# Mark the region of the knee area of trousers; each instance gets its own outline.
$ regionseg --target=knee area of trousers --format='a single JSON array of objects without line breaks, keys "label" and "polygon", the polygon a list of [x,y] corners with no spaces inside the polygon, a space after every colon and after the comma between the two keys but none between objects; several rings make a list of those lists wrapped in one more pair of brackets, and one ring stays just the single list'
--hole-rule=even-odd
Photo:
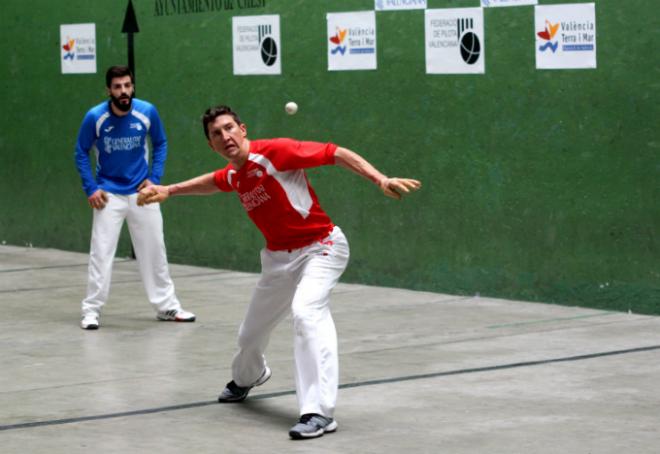
[{"label": "knee area of trousers", "polygon": [[241,327],[238,334],[237,339],[237,343],[239,347],[243,349],[244,348],[249,344],[252,339],[252,337],[249,332]]},{"label": "knee area of trousers", "polygon": [[318,317],[320,310],[312,307],[306,306],[297,306],[293,305],[292,308],[292,318],[295,323],[303,323],[313,320]]},{"label": "knee area of trousers", "polygon": [[241,331],[237,337],[237,343],[240,349],[246,349],[253,345],[255,337],[249,333],[247,332]]},{"label": "knee area of trousers", "polygon": [[293,314],[292,318],[294,331],[297,336],[307,337],[308,333],[313,332],[314,330],[322,319],[320,312],[308,311],[297,313]]}]

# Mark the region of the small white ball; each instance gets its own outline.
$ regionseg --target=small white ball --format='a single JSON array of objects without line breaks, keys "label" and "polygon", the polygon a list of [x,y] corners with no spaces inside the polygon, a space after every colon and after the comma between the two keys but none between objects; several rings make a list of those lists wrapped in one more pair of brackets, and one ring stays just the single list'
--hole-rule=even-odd
[{"label": "small white ball", "polygon": [[288,102],[285,106],[285,110],[287,114],[292,115],[293,115],[297,112],[298,108],[298,105],[294,102]]}]

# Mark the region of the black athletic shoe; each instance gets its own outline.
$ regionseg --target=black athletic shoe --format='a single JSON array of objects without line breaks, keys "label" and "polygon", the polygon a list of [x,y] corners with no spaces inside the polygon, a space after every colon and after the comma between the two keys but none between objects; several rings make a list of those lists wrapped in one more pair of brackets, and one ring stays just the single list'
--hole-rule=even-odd
[{"label": "black athletic shoe", "polygon": [[320,414],[303,414],[299,421],[289,432],[290,437],[294,439],[299,439],[314,438],[322,436],[325,433],[331,433],[337,430],[338,424],[334,419],[325,417]]},{"label": "black athletic shoe", "polygon": [[245,387],[238,386],[233,380],[228,383],[218,398],[218,402],[223,403],[241,402],[246,398],[249,392],[254,386],[258,386],[263,384],[270,378],[272,373],[269,367],[266,367],[262,375],[253,385]]}]

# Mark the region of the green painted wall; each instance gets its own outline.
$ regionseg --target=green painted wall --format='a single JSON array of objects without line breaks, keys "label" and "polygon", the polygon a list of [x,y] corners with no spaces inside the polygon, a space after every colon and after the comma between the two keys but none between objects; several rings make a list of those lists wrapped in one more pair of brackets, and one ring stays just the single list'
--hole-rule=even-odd
[{"label": "green painted wall", "polygon": [[[189,178],[225,165],[206,145],[198,118],[207,106],[225,102],[240,112],[252,137],[288,136],[308,140],[333,141],[359,152],[386,173],[422,179],[424,190],[401,202],[385,199],[374,186],[336,167],[311,170],[310,177],[324,207],[347,234],[352,247],[352,261],[343,280],[468,295],[474,294],[660,314],[660,255],[658,239],[660,224],[659,50],[660,26],[655,3],[648,0],[596,0],[598,39],[598,70],[536,71],[534,56],[533,7],[486,9],[486,75],[425,75],[423,11],[377,12],[378,71],[327,72],[325,13],[373,9],[373,0],[265,0],[265,7],[239,8],[239,0],[228,0],[234,10],[156,16],[158,0],[133,0],[141,31],[135,38],[138,95],[158,105],[171,144],[164,182]],[[92,219],[73,162],[73,146],[85,110],[104,98],[103,72],[109,65],[126,62],[126,37],[120,33],[126,0],[8,0],[3,2],[0,77],[2,93],[0,144],[0,242],[87,252]],[[256,271],[262,239],[246,217],[234,195],[174,199],[163,206],[169,255],[172,262]],[[280,14],[282,34],[282,76],[232,76],[231,21],[232,15]],[[96,22],[99,73],[87,75],[60,74],[59,24]],[[478,0],[428,0],[430,8],[478,6]],[[283,105],[293,99],[301,106],[296,117],[284,115]],[[119,255],[129,254],[128,235],[123,235]]]}]

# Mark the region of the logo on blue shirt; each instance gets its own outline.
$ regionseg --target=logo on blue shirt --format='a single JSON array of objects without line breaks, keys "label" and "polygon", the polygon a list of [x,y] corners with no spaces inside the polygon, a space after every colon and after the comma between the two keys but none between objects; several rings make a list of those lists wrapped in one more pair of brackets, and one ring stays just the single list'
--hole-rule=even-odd
[{"label": "logo on blue shirt", "polygon": [[141,137],[139,136],[126,137],[114,138],[106,136],[103,139],[105,152],[109,154],[113,151],[129,151],[141,147]]}]

